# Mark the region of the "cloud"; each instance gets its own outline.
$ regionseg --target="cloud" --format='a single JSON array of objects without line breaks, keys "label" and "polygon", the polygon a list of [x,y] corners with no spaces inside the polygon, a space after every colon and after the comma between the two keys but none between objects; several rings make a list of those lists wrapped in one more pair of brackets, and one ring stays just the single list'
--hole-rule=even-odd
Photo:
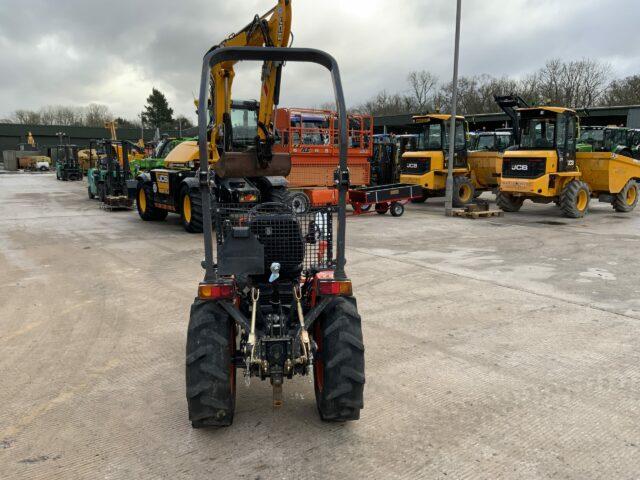
[{"label": "cloud", "polygon": [[[19,108],[36,108],[49,104],[83,105],[92,102],[106,103],[116,115],[133,118],[141,111],[152,86],[164,91],[175,111],[193,117],[192,95],[198,88],[201,57],[207,49],[249,22],[254,14],[266,12],[276,0],[184,0],[180,2],[129,0],[57,0],[1,0],[0,15],[0,118]],[[538,68],[549,58],[573,59],[587,57],[610,62],[616,76],[632,75],[640,70],[640,55],[632,48],[639,41],[635,19],[640,16],[640,4],[635,0],[463,0],[460,74],[466,75],[482,74],[521,76]],[[386,0],[293,0],[295,45],[322,49],[334,54],[340,65],[348,103],[355,106],[383,89],[393,92],[406,90],[406,76],[411,70],[429,70],[446,82],[451,75],[455,8],[454,0],[403,0],[397,3]],[[316,107],[332,98],[329,75],[317,66],[288,64],[284,76],[282,104]],[[239,65],[234,90],[235,98],[257,98],[259,90],[259,66]]]}]

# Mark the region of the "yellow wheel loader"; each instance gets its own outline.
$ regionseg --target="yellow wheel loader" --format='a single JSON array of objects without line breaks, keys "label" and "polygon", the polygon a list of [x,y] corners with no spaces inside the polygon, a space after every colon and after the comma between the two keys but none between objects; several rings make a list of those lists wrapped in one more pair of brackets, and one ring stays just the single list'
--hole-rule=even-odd
[{"label": "yellow wheel loader", "polygon": [[514,212],[520,210],[526,198],[536,203],[556,203],[567,218],[581,218],[587,213],[591,197],[603,202],[610,203],[617,212],[628,212],[634,209],[638,200],[638,181],[640,177],[640,161],[615,152],[576,152],[579,124],[577,114],[573,109],[547,106],[535,107],[518,107],[514,106],[504,109],[512,119],[517,140],[516,145],[504,152],[500,190],[497,196],[497,204],[503,211]]}]

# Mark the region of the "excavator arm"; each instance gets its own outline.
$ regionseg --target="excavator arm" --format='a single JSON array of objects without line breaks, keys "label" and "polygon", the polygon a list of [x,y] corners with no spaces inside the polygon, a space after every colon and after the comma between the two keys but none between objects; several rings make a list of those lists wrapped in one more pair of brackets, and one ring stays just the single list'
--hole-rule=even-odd
[{"label": "excavator arm", "polygon": [[[237,33],[233,34],[218,45],[211,48],[209,52],[217,48],[247,46],[288,47],[290,43],[292,13],[291,0],[278,0],[278,4],[262,16],[256,15],[253,21]],[[222,143],[224,151],[230,148],[232,86],[235,74],[234,69],[235,62],[230,61],[218,64],[211,69],[211,93],[212,103],[211,107],[213,124],[210,142],[211,160],[216,161],[220,158],[216,147]],[[278,101],[282,63],[269,61],[264,63],[262,68],[260,105],[258,115],[258,130],[256,140],[256,147],[259,163],[266,163],[270,161],[273,142],[273,122],[274,108]],[[224,139],[220,137],[224,130]]]}]

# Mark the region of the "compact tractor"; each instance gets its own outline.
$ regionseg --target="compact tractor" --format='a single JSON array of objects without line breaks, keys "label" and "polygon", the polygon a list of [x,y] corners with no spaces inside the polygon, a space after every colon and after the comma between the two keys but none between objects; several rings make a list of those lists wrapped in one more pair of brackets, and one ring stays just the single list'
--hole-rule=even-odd
[{"label": "compact tractor", "polygon": [[[339,195],[336,222],[334,209],[323,208],[299,215],[288,205],[281,202],[271,202],[251,205],[221,202],[212,195],[217,183],[246,174],[251,178],[268,177],[291,169],[291,159],[286,153],[269,159],[268,144],[233,152],[219,151],[220,157],[212,173],[207,162],[201,162],[197,177],[205,218],[214,212],[217,234],[214,238],[211,223],[204,224],[205,275],[191,309],[186,348],[186,387],[189,415],[193,427],[228,426],[233,422],[238,371],[246,377],[269,380],[273,388],[273,405],[282,406],[282,387],[285,380],[297,375],[313,375],[317,408],[322,420],[339,422],[358,419],[363,406],[364,368],[364,346],[356,301],[352,293],[352,285],[345,272],[346,201],[349,187],[349,172],[347,166],[347,116],[338,66],[332,57],[322,51],[299,48],[224,47],[211,49],[204,58],[199,97],[199,158],[205,158],[218,149],[216,126],[211,127],[208,99],[210,80],[216,84],[222,77],[209,74],[221,66],[227,68],[237,61],[263,61],[263,76],[273,80],[272,87],[278,87],[283,62],[313,62],[326,67],[332,76],[340,123],[339,133],[340,161],[334,176]],[[290,15],[290,1],[280,1],[283,14]],[[215,96],[212,109],[218,108],[221,97]]]},{"label": "compact tractor", "polygon": [[[88,182],[88,195],[90,199],[98,198],[103,205],[109,208],[130,208],[134,204],[132,199],[134,185],[130,176],[128,157],[129,149],[128,143],[108,140],[90,142],[89,150],[90,166],[87,176]],[[98,153],[94,161],[93,152]]]},{"label": "compact tractor", "polygon": [[510,108],[503,108],[513,120],[517,144],[504,152],[502,175],[497,201],[498,206],[506,212],[517,212],[527,198],[536,203],[557,203],[565,217],[580,218],[587,214],[590,198],[597,198],[600,202],[610,203],[617,212],[628,212],[634,209],[638,201],[638,180],[640,176],[640,162],[626,155],[627,151],[623,148],[617,152],[607,151],[577,152],[577,142],[579,126],[577,112],[567,108],[546,106],[522,107],[514,100]]},{"label": "compact tractor", "polygon": [[78,147],[75,145],[57,145],[51,148],[51,154],[55,161],[56,175],[56,179],[64,181],[77,181],[82,180],[83,176],[82,169],[78,157]]}]

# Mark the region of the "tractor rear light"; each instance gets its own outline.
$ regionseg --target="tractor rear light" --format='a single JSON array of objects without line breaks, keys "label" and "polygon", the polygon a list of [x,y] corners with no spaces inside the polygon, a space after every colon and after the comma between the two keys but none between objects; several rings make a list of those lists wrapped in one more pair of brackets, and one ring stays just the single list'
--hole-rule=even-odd
[{"label": "tractor rear light", "polygon": [[255,202],[257,201],[257,195],[253,194],[247,194],[240,197],[240,200],[242,203]]},{"label": "tractor rear light", "polygon": [[350,280],[344,281],[328,280],[318,281],[318,291],[319,295],[329,295],[352,296],[352,284]]},{"label": "tractor rear light", "polygon": [[218,283],[214,284],[200,283],[198,290],[198,298],[205,300],[232,299],[235,295],[235,287],[233,283]]}]

